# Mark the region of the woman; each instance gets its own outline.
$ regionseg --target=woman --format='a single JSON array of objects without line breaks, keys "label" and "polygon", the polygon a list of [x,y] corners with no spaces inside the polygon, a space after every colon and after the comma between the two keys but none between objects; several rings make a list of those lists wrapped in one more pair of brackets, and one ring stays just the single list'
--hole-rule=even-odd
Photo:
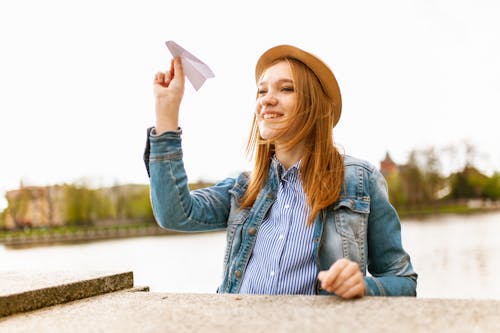
[{"label": "woman", "polygon": [[288,294],[334,294],[347,299],[368,295],[415,296],[417,275],[401,243],[399,217],[388,200],[385,180],[375,167],[365,161],[340,154],[334,146],[331,132],[341,115],[341,95],[335,76],[326,64],[317,57],[294,46],[280,45],[265,52],[259,59],[256,66],[257,99],[248,150],[252,154],[256,165],[251,173],[242,173],[238,178],[229,178],[211,187],[190,192],[182,160],[181,133],[178,122],[179,109],[184,90],[184,76],[180,59],[173,59],[169,73],[157,73],[154,80],[156,104],[156,126],[148,131],[148,140],[144,158],[151,183],[151,197],[155,218],[161,227],[181,231],[227,230],[227,242],[224,263],[224,278],[217,292],[224,293]]}]

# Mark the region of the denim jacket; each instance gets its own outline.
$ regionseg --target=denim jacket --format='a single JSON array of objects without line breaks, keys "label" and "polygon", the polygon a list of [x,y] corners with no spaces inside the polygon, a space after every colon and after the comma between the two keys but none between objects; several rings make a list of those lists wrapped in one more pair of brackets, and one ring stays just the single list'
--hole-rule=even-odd
[{"label": "denim jacket", "polygon": [[[223,280],[218,289],[218,293],[238,293],[256,240],[260,225],[275,200],[279,183],[276,162],[271,162],[268,179],[252,207],[240,208],[239,203],[247,188],[249,180],[248,173],[242,173],[236,178],[228,178],[211,187],[190,191],[182,159],[181,132],[167,132],[155,137],[148,128],[148,138],[144,158],[150,181],[150,194],[155,219],[161,227],[177,231],[194,232],[226,229],[227,240],[224,262]],[[314,222],[314,255],[318,271],[327,269],[340,258],[347,258],[358,263],[365,279],[367,296],[415,296],[417,275],[414,271],[409,256],[402,247],[399,217],[388,199],[386,182],[381,173],[368,162],[344,155],[345,179],[339,200],[319,213]],[[316,294],[328,294],[316,283]]]}]

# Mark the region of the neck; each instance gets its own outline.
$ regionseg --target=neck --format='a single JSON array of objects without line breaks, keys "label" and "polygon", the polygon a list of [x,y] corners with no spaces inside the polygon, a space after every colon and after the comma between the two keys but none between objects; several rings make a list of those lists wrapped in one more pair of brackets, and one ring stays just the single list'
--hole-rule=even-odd
[{"label": "neck", "polygon": [[304,142],[300,142],[291,149],[288,150],[280,149],[280,145],[278,144],[275,145],[275,153],[278,160],[287,170],[294,165],[302,158],[304,151]]}]

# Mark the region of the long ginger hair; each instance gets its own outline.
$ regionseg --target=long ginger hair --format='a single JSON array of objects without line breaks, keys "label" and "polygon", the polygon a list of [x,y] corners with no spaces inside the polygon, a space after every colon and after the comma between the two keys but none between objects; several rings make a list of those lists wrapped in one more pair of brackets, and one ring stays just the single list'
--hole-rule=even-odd
[{"label": "long ginger hair", "polygon": [[[283,149],[288,149],[303,141],[306,144],[299,168],[299,171],[308,206],[310,207],[310,213],[307,224],[311,225],[318,213],[339,199],[341,186],[344,181],[344,167],[343,158],[334,145],[333,141],[334,107],[336,102],[325,94],[317,77],[308,67],[298,60],[291,58],[283,58],[275,61],[271,66],[281,61],[287,61],[290,66],[297,98],[297,106],[295,112],[287,121],[287,129],[293,124],[301,123],[291,139]],[[254,158],[254,168],[250,178],[249,186],[242,199],[241,206],[246,207],[252,206],[268,177],[270,162],[275,150],[273,139],[265,140],[260,136],[256,114],[255,113],[247,145],[247,154]],[[285,134],[281,132],[278,137]]]}]

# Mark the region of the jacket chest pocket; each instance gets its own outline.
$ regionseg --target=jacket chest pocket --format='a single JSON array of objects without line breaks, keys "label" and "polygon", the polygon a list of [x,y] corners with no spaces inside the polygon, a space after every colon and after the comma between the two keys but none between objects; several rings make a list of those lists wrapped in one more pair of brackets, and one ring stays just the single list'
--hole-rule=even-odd
[{"label": "jacket chest pocket", "polygon": [[367,222],[370,209],[370,202],[366,200],[347,198],[342,198],[334,206],[334,217],[336,230],[343,237],[360,242],[364,241],[366,234]]},{"label": "jacket chest pocket", "polygon": [[231,259],[237,251],[241,244],[242,238],[242,230],[244,225],[248,218],[250,210],[246,209],[244,210],[240,210],[235,214],[231,214],[228,221],[226,235],[227,239],[226,246],[225,257],[224,262],[226,266]]}]

